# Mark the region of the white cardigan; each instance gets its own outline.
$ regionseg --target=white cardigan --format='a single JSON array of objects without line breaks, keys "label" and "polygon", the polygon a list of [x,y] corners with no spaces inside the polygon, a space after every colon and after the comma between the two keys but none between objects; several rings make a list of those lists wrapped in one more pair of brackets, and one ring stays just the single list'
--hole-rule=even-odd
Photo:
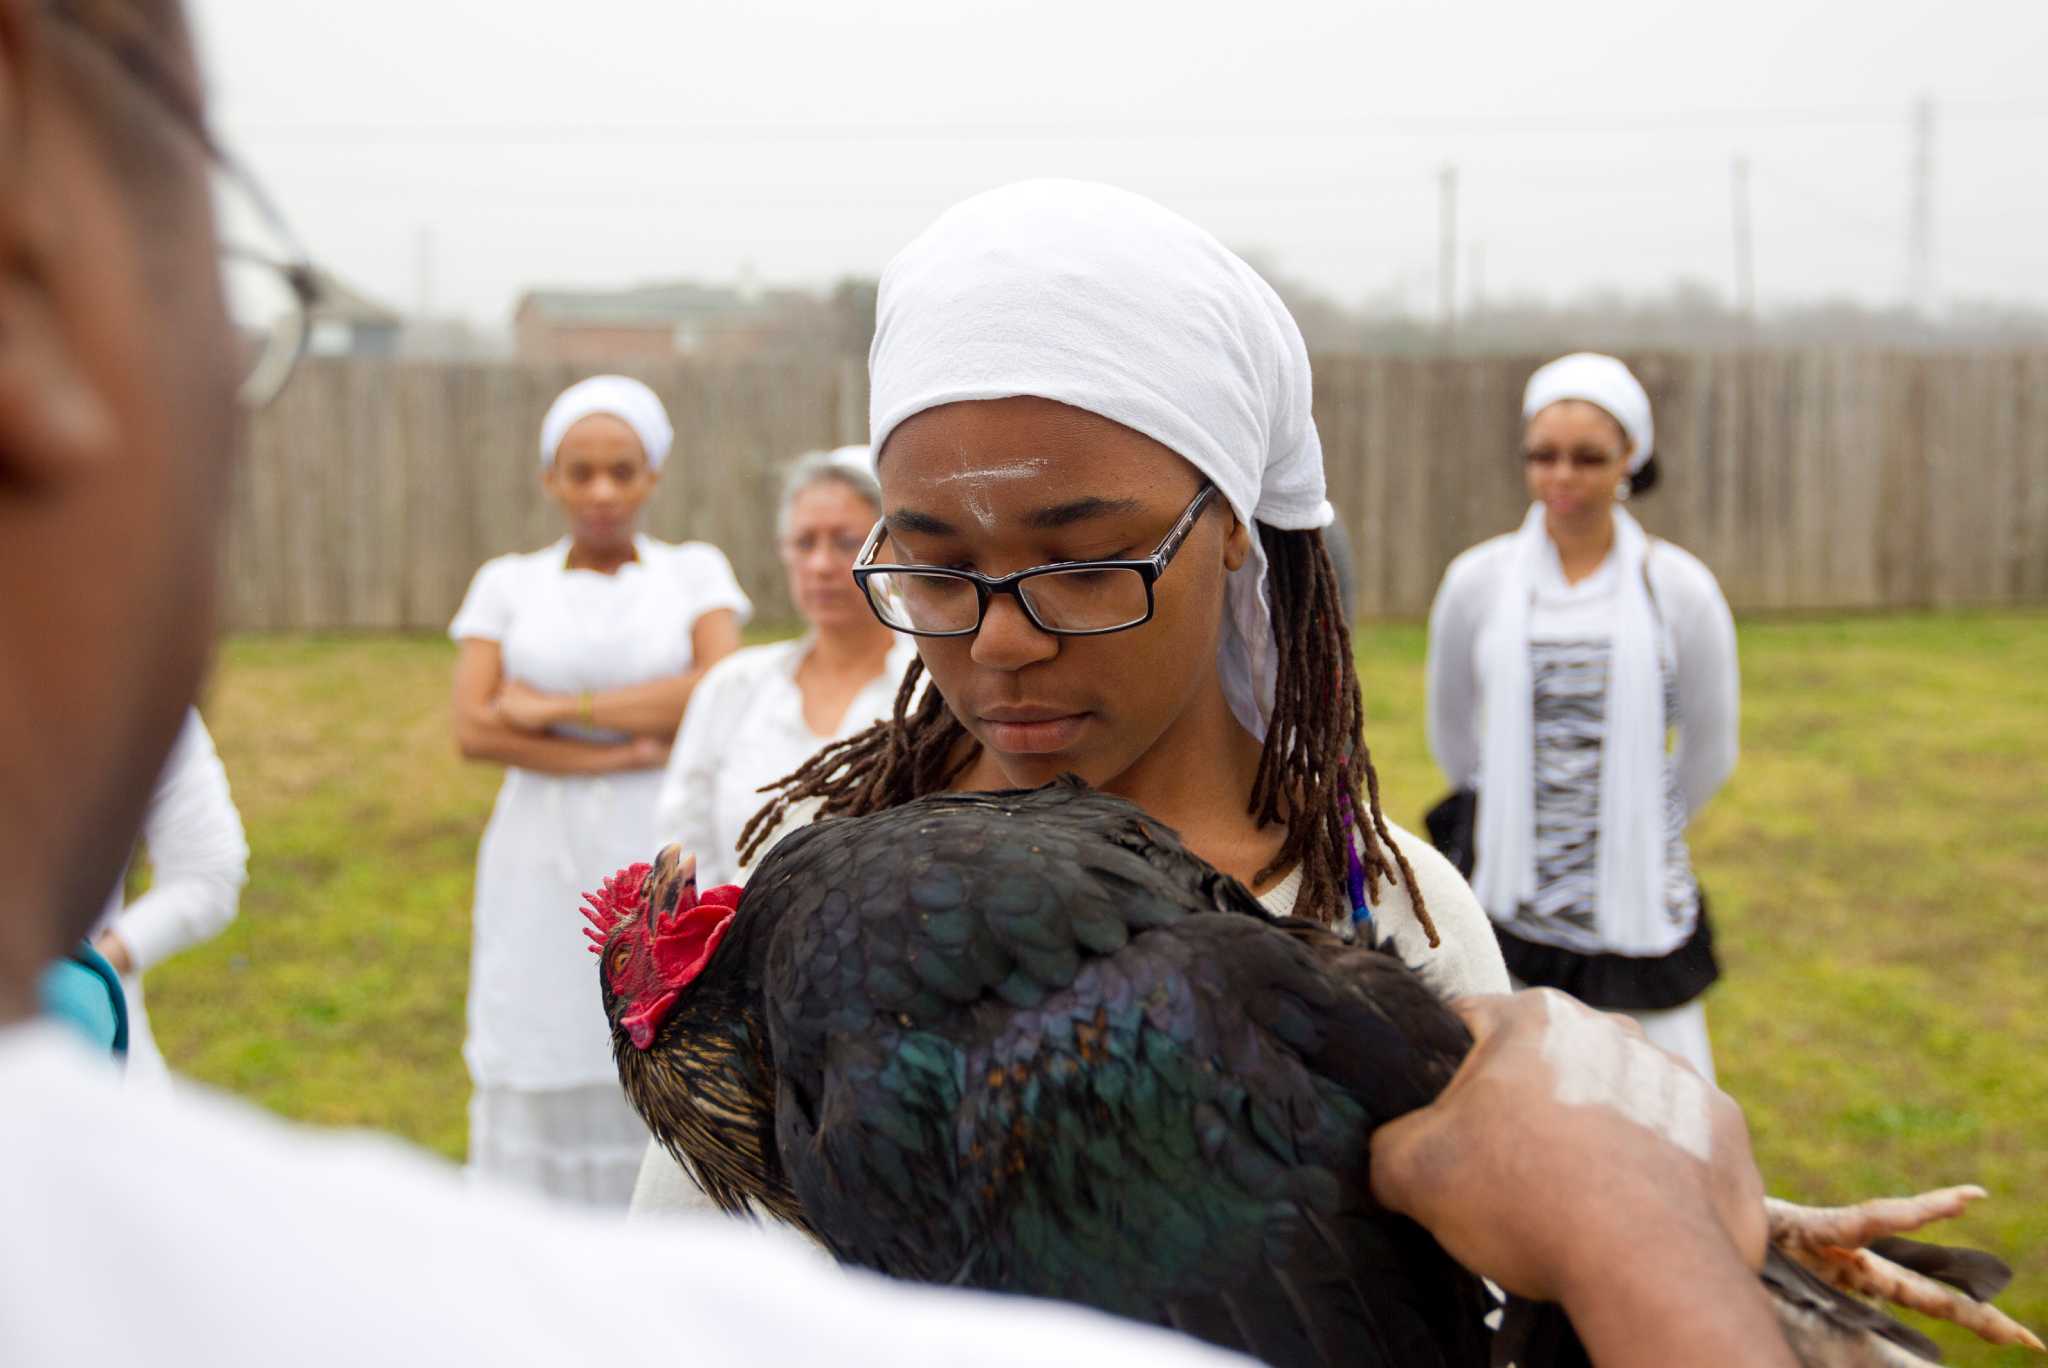
[{"label": "white cardigan", "polygon": [[[1688,818],[1696,814],[1731,774],[1738,750],[1739,684],[1735,630],[1730,610],[1711,571],[1696,557],[1668,541],[1654,539],[1645,562],[1654,604],[1675,656],[1678,738],[1673,764]],[[1465,551],[1447,569],[1430,614],[1427,675],[1427,725],[1429,745],[1440,769],[1454,787],[1476,788],[1481,765],[1483,716],[1474,648],[1508,570],[1514,538],[1504,534]]]}]

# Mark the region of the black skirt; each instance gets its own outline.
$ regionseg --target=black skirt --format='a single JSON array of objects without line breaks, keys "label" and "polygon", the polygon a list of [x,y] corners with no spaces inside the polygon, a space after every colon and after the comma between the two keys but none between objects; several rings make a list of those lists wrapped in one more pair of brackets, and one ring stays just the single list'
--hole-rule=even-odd
[{"label": "black skirt", "polygon": [[1582,953],[1525,940],[1495,922],[1494,928],[1509,973],[1525,985],[1560,989],[1587,1005],[1607,1010],[1648,1011],[1666,1010],[1685,1005],[1702,995],[1721,975],[1715,955],[1706,894],[1700,889],[1698,919],[1693,934],[1678,949],[1657,957],[1635,957],[1612,953]]}]

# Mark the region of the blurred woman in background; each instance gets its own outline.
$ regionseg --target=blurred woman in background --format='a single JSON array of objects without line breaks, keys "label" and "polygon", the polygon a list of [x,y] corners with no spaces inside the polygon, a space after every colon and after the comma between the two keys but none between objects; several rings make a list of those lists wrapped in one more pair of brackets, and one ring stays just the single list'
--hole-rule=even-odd
[{"label": "blurred woman in background", "polygon": [[1435,598],[1429,631],[1428,726],[1432,752],[1454,787],[1477,796],[1473,886],[1496,927],[1509,970],[1521,984],[1562,988],[1595,1007],[1630,1012],[1655,1042],[1713,1077],[1701,995],[1718,976],[1703,896],[1691,870],[1685,827],[1731,773],[1737,751],[1738,683],[1735,634],[1729,609],[1708,567],[1680,547],[1648,537],[1622,504],[1656,483],[1651,402],[1635,376],[1614,358],[1584,353],[1561,358],[1534,373],[1525,392],[1523,454],[1531,505],[1520,529],[1470,548],[1451,564]]},{"label": "blurred woman in background", "polygon": [[815,750],[865,729],[889,713],[897,688],[915,654],[914,644],[877,621],[850,573],[854,558],[880,514],[880,497],[865,445],[807,455],[785,477],[778,510],[778,543],[791,601],[808,630],[798,639],[739,650],[706,674],[681,725],[655,811],[660,844],[676,841],[698,856],[699,880],[707,886],[740,881],[736,850],[742,828],[764,803],[760,789],[799,767]]},{"label": "blurred woman in background", "polygon": [[155,785],[143,820],[142,837],[152,875],[149,890],[124,906],[124,880],[118,883],[93,938],[93,945],[120,975],[127,1003],[127,1076],[132,1083],[161,1086],[170,1076],[151,1032],[143,998],[142,976],[163,960],[218,936],[234,920],[247,875],[248,849],[243,824],[232,800],[226,773],[199,713],[191,710]]},{"label": "blurred woman in background", "polygon": [[640,533],[637,524],[671,447],[673,432],[659,399],[638,380],[602,375],[565,390],[543,420],[540,447],[542,485],[566,516],[568,535],[540,551],[498,557],[480,568],[449,631],[459,646],[453,705],[455,738],[464,757],[504,765],[507,772],[478,854],[465,1058],[473,1080],[468,1161],[474,1174],[589,1204],[624,1207],[647,1135],[621,1093],[581,931],[581,893],[653,849],[655,801],[669,744],[705,671],[735,650],[750,606],[722,552],[704,543],[667,544]]}]

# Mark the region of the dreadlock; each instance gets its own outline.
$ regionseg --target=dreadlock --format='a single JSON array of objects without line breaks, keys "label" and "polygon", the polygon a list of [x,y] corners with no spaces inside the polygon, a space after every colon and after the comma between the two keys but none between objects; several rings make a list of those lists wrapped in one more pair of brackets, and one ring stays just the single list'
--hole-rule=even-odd
[{"label": "dreadlock", "polygon": [[[1407,888],[1432,947],[1440,941],[1410,865],[1392,838],[1382,811],[1378,781],[1363,739],[1361,695],[1333,566],[1317,530],[1284,531],[1259,523],[1257,529],[1267,560],[1277,663],[1274,707],[1247,810],[1262,824],[1285,824],[1286,838],[1272,862],[1256,876],[1260,883],[1299,864],[1302,878],[1296,914],[1331,925],[1350,917],[1348,827],[1355,825],[1369,900],[1397,877]],[[739,854],[748,863],[796,803],[819,797],[819,816],[859,816],[890,808],[948,788],[975,758],[978,747],[933,688],[912,707],[924,667],[914,659],[897,693],[892,718],[822,750],[791,774],[763,789],[778,795],[741,832]]]}]

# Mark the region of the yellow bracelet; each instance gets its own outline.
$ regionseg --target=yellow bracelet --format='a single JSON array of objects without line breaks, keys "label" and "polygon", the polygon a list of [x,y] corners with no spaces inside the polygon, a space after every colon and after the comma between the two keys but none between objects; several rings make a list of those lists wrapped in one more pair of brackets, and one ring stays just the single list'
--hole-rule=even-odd
[{"label": "yellow bracelet", "polygon": [[590,691],[586,690],[580,694],[580,708],[581,716],[586,725],[595,726],[594,704],[593,697]]}]

